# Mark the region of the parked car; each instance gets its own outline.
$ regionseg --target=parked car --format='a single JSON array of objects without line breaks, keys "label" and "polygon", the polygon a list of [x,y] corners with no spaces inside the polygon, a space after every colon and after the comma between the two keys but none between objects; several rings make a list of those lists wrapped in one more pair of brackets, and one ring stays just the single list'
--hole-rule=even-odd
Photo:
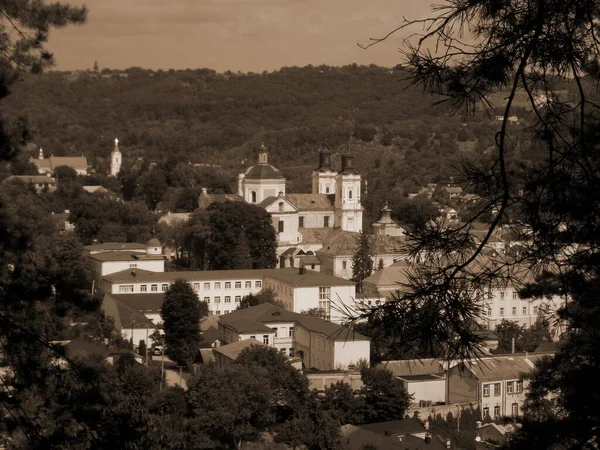
[{"label": "parked car", "polygon": [[155,355],[162,355],[163,353],[163,347],[161,346],[154,346],[152,350],[152,354]]}]

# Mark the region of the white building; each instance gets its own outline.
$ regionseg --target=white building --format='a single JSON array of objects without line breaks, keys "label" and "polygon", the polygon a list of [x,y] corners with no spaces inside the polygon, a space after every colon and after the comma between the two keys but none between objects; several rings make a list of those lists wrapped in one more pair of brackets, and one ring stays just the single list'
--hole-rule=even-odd
[{"label": "white building", "polygon": [[165,272],[165,257],[162,253],[162,248],[160,242],[155,238],[151,238],[147,244],[131,243],[107,243],[88,245],[85,249],[95,282],[100,285],[104,276],[121,271],[132,269],[141,269],[153,272]]},{"label": "white building", "polygon": [[115,137],[115,145],[113,151],[111,152],[110,163],[110,176],[116,177],[119,173],[121,168],[122,162],[122,155],[118,146],[119,141]]},{"label": "white building", "polygon": [[329,370],[344,370],[355,368],[361,361],[370,362],[370,344],[369,339],[345,327],[311,316],[291,312],[270,304],[266,303],[260,305],[240,310],[219,317],[220,340],[227,344],[253,338],[290,356],[297,356],[301,358],[305,369]]},{"label": "white building", "polygon": [[355,300],[355,286],[353,282],[317,272],[304,269],[277,269],[159,272],[153,272],[137,268],[133,268],[104,276],[99,288],[103,293],[120,294],[149,294],[167,291],[169,287],[175,280],[182,279],[190,284],[200,300],[208,303],[209,313],[217,315],[226,314],[236,310],[244,296],[258,293],[264,288],[272,289],[288,310],[296,312],[305,311],[314,308],[322,308],[330,317],[332,321],[341,322],[345,320],[344,309],[353,307]]}]

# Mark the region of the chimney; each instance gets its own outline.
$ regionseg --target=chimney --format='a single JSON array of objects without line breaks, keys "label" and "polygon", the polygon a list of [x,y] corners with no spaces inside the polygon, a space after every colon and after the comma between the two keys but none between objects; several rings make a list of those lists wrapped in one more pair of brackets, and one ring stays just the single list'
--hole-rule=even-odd
[{"label": "chimney", "polygon": [[428,419],[427,421],[426,419],[423,423],[424,428],[427,430],[429,430],[430,427]]},{"label": "chimney", "polygon": [[135,276],[136,278],[137,274],[135,270],[131,270],[131,274],[134,278]]},{"label": "chimney", "polygon": [[511,340],[511,353],[514,354],[515,352],[515,340],[514,336]]},{"label": "chimney", "polygon": [[390,436],[390,432],[387,430],[384,431],[385,436],[389,436],[388,437]]},{"label": "chimney", "polygon": [[447,439],[445,443],[445,445],[447,449],[451,449],[451,440],[449,439]]},{"label": "chimney", "polygon": [[431,442],[431,435],[430,433],[426,433],[424,440],[426,444],[430,444]]},{"label": "chimney", "polygon": [[298,273],[301,275],[305,275],[306,273],[306,267],[302,266],[301,268],[300,266]]},{"label": "chimney", "polygon": [[350,171],[354,171],[353,160],[353,156],[347,155],[342,155],[342,163],[341,172]]}]

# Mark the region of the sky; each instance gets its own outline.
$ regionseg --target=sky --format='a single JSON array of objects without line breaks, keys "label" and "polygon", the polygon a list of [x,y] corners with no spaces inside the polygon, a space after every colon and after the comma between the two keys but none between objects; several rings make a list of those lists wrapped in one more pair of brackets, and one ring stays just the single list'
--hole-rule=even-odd
[{"label": "sky", "polygon": [[366,64],[392,66],[401,62],[398,49],[407,33],[397,35],[367,50],[360,49],[356,43],[368,43],[370,37],[381,37],[399,25],[403,18],[414,19],[425,17],[430,9],[430,0],[84,0],[68,0],[73,5],[86,4],[89,9],[88,22],[84,25],[52,31],[48,47],[54,53],[58,70],[91,69],[97,60],[100,68],[122,69],[135,66],[151,69],[210,68],[220,72],[227,71],[258,72],[274,70],[284,66]]}]

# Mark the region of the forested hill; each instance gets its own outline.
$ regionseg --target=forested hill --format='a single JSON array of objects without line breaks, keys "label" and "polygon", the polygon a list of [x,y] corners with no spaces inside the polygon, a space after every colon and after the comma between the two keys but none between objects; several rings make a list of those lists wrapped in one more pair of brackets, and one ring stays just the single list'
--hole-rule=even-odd
[{"label": "forested hill", "polygon": [[120,72],[49,73],[43,76],[27,77],[13,88],[13,94],[0,104],[4,117],[27,116],[34,144],[28,148],[32,156],[37,153],[36,146],[42,146],[47,155],[86,155],[96,170],[105,172],[115,136],[119,138],[125,160],[143,157],[156,161],[164,161],[168,158],[220,166],[233,182],[237,173],[246,165],[252,164],[257,146],[263,141],[269,150],[270,162],[279,167],[289,179],[289,191],[308,191],[310,184],[310,172],[315,166],[319,147],[328,147],[336,154],[343,150],[357,155],[356,166],[369,182],[369,190],[387,196],[396,188],[396,193],[413,191],[429,182],[445,182],[455,175],[453,165],[465,155],[480,156],[493,144],[493,135],[498,126],[491,114],[479,114],[465,125],[460,115],[451,115],[447,106],[430,107],[438,99],[409,84],[403,69],[353,65],[341,67],[284,68],[276,72],[259,74],[219,73],[210,70],[152,71],[135,68]]}]

